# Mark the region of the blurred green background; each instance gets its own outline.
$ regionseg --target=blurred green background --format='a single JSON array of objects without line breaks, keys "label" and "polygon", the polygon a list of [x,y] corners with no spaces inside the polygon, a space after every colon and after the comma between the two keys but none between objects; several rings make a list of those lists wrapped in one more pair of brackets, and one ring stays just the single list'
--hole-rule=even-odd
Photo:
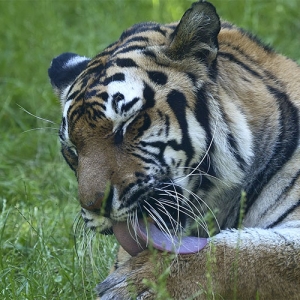
[{"label": "blurred green background", "polygon": [[[61,157],[57,135],[60,119],[60,104],[53,94],[47,76],[47,70],[52,58],[60,53],[68,51],[87,56],[93,56],[119,37],[122,31],[134,23],[145,21],[171,22],[179,19],[193,1],[181,0],[64,0],[57,1],[42,0],[0,0],[0,89],[1,93],[0,120],[0,293],[0,299],[93,299],[95,285],[105,277],[111,264],[116,246],[112,238],[97,237],[91,244],[91,234],[85,235],[81,223],[78,219],[79,205],[76,199],[76,182],[74,176]],[[300,62],[300,25],[299,0],[212,0],[220,16],[255,33],[264,41],[272,45],[278,51]]]}]

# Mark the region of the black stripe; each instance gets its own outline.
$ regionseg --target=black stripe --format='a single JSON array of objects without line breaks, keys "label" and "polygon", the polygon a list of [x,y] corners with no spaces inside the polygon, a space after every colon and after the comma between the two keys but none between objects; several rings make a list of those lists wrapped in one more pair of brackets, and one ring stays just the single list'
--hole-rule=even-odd
[{"label": "black stripe", "polygon": [[122,124],[118,130],[117,128],[117,130],[114,134],[114,143],[115,145],[119,145],[123,142],[124,138],[123,128],[121,128],[125,125]]},{"label": "black stripe", "polygon": [[96,109],[95,107],[99,107],[100,109],[105,111],[106,110],[106,106],[103,104],[97,101],[93,101],[91,102],[84,103],[84,104],[86,107],[87,108],[93,107],[91,108]]},{"label": "black stripe", "polygon": [[[85,109],[85,116],[87,116],[89,120],[97,121],[98,118],[105,118],[105,114],[101,111],[104,109],[105,111],[105,107],[103,104],[93,101],[95,102],[92,102],[84,103]],[[91,123],[88,124],[91,125]],[[92,126],[93,128],[93,125]]]},{"label": "black stripe", "polygon": [[120,40],[124,40],[125,39],[131,35],[135,35],[141,33],[143,33],[149,31],[154,31],[160,33],[164,36],[166,35],[166,31],[161,28],[161,25],[160,25],[156,23],[147,22],[145,23],[141,23],[133,25],[132,27],[122,33]]},{"label": "black stripe", "polygon": [[104,70],[104,66],[102,61],[100,60],[102,59],[97,59],[99,60],[96,60],[94,64],[89,65],[87,69],[86,70],[85,69],[86,73],[90,74],[94,73],[95,74],[102,74],[100,73]]},{"label": "black stripe", "polygon": [[117,114],[119,113],[118,102],[124,100],[124,95],[118,92],[116,93],[112,96],[112,106],[114,110]]},{"label": "black stripe", "polygon": [[106,86],[107,85],[112,82],[117,81],[125,81],[125,75],[122,73],[117,73],[111,76],[106,78],[102,83],[102,84]]},{"label": "black stripe", "polygon": [[[75,126],[77,122],[85,113],[85,107],[84,109],[83,105],[81,105],[74,109],[70,105],[67,115],[68,115],[68,118],[69,132],[71,132],[73,131]],[[71,107],[72,108],[72,112],[71,109]]]},{"label": "black stripe", "polygon": [[[139,117],[142,118],[143,118],[143,125],[138,128],[138,132],[136,136],[135,135],[134,139],[137,139],[143,135],[145,131],[149,129],[151,125],[151,120],[148,114],[146,113]],[[134,120],[136,121],[139,119]]]},{"label": "black stripe", "polygon": [[227,136],[227,139],[231,149],[231,154],[232,152],[234,156],[237,161],[240,168],[244,171],[245,171],[246,162],[245,161],[241,156],[237,147],[237,143],[235,138],[234,137],[230,132]]},{"label": "black stripe", "polygon": [[218,66],[217,59],[215,59],[211,64],[209,67],[208,72],[210,78],[213,82],[217,82],[218,76]]},{"label": "black stripe", "polygon": [[117,42],[114,42],[106,47],[101,53],[97,54],[89,64],[89,66],[93,66],[94,64],[98,64],[99,60],[100,59],[105,56],[110,55],[111,55],[117,46],[119,42],[120,41],[115,41]]},{"label": "black stripe", "polygon": [[84,95],[84,100],[89,100],[91,98],[96,96],[97,95],[97,91],[94,89],[90,89],[86,91]]},{"label": "black stripe", "polygon": [[151,108],[155,105],[155,101],[154,96],[155,98],[155,93],[153,89],[146,83],[144,81],[144,86],[143,96],[145,100],[145,104],[143,106],[142,110],[147,110],[145,109]]},{"label": "black stripe", "polygon": [[121,108],[121,112],[127,112],[141,99],[138,97],[133,98],[129,103],[127,103],[122,105]]},{"label": "black stripe", "polygon": [[166,136],[169,136],[170,126],[170,119],[169,115],[166,114],[165,117],[165,124],[166,132]]},{"label": "black stripe", "polygon": [[74,152],[68,147],[63,144],[62,143],[61,152],[65,160],[71,169],[76,173],[76,170],[78,166],[78,158]]},{"label": "black stripe", "polygon": [[[135,153],[131,153],[132,155],[136,157],[142,161],[147,164],[152,164],[160,167],[161,165],[159,163],[152,159],[148,158],[147,158],[143,155],[142,155]],[[145,150],[142,151],[145,152]]]},{"label": "black stripe", "polygon": [[156,59],[156,55],[154,51],[148,49],[143,51],[143,55]]},{"label": "black stripe", "polygon": [[[204,157],[200,159],[201,164],[195,164],[191,167],[196,171],[193,171],[193,174],[198,174],[200,178],[201,190],[206,191],[208,191],[213,185],[212,181],[211,180],[212,178],[216,178],[216,174],[213,168],[212,167],[211,162],[208,155],[206,153]],[[199,182],[194,183],[198,186],[193,189],[194,190],[198,190],[199,188]]]},{"label": "black stripe", "polygon": [[133,60],[129,58],[118,58],[116,61],[117,66],[122,67],[138,67],[134,60]]},{"label": "black stripe", "polygon": [[[167,145],[170,145],[160,141],[154,142],[147,142],[141,141],[140,144],[143,147],[138,147],[140,150],[141,151],[145,153],[146,155],[154,157],[156,164],[159,162],[160,167],[164,167],[162,166],[168,167],[168,165],[166,163],[163,155],[165,151]],[[147,147],[157,148],[159,150],[158,154],[150,152],[147,149]]]},{"label": "black stripe", "polygon": [[161,85],[165,85],[167,82],[168,78],[166,74],[162,72],[156,71],[147,71],[147,73],[150,79],[151,80],[155,83]]},{"label": "black stripe", "polygon": [[144,44],[143,46],[138,45],[134,45],[128,46],[126,45],[123,47],[118,48],[114,54],[117,55],[117,54],[126,53],[127,53],[131,51],[142,50],[146,49],[145,48]]},{"label": "black stripe", "polygon": [[236,58],[233,54],[225,52],[220,51],[219,53],[218,51],[218,55],[227,59],[237,64],[253,75],[258,78],[263,79],[262,75],[258,73],[258,72],[254,70],[248,65]]},{"label": "black stripe", "polygon": [[191,72],[187,72],[186,74],[188,77],[192,82],[193,86],[196,86],[197,82],[197,77]]},{"label": "black stripe", "polygon": [[124,95],[119,92],[115,93],[112,97],[113,103],[114,101],[116,105],[119,101],[125,100],[123,99],[125,98]]},{"label": "black stripe", "polygon": [[197,100],[195,110],[195,115],[197,120],[205,131],[207,136],[207,140],[206,141],[207,145],[210,145],[210,148],[206,150],[209,152],[209,153],[205,153],[205,157],[200,158],[199,161],[201,164],[198,169],[203,173],[207,174],[209,176],[202,176],[202,181],[201,186],[204,190],[208,190],[212,185],[212,184],[209,178],[215,178],[216,174],[212,166],[213,162],[209,160],[210,155],[209,154],[214,151],[214,145],[213,138],[210,126],[210,114],[207,102],[208,102],[205,87],[204,85],[202,88],[197,91]]},{"label": "black stripe", "polygon": [[290,214],[299,207],[300,207],[300,200],[299,198],[298,202],[293,205],[288,209],[274,222],[267,227],[268,228],[272,228],[279,224]]},{"label": "black stripe", "polygon": [[101,98],[104,102],[108,102],[107,101],[109,97],[108,93],[106,92],[102,92],[99,94],[97,94],[97,97]]},{"label": "black stripe", "polygon": [[[146,186],[145,188],[139,188],[136,192],[131,195],[130,194],[130,198],[124,203],[121,203],[119,210],[120,208],[120,210],[124,208],[125,207],[131,206],[133,204],[138,202],[142,202],[142,197],[148,194],[149,194],[149,187]],[[129,189],[127,191],[127,189],[122,193],[121,198],[125,196]],[[133,185],[135,185],[134,183]]]},{"label": "black stripe", "polygon": [[134,42],[144,42],[146,43],[150,40],[146,37],[142,36],[134,36],[132,37],[127,40],[126,39],[126,44],[128,44]]},{"label": "black stripe", "polygon": [[290,100],[287,94],[271,86],[266,86],[270,92],[275,98],[279,106],[281,112],[280,125],[282,127],[282,131],[280,135],[280,145],[277,144],[277,148],[282,151],[280,153],[284,155],[281,157],[283,162],[287,160],[284,158],[289,158],[297,147],[299,138],[299,121],[298,110]]},{"label": "black stripe", "polygon": [[84,96],[85,91],[86,93],[86,87],[88,86],[88,82],[90,78],[91,77],[85,74],[81,74],[83,75],[75,81],[74,82],[69,91],[71,91],[76,85],[81,87],[78,90],[79,94],[75,96],[78,97],[74,100],[76,101],[81,100]]},{"label": "black stripe", "polygon": [[108,196],[102,204],[102,206],[100,210],[94,210],[95,213],[99,213],[102,216],[106,217],[110,217],[110,215],[112,208],[112,204],[114,196],[114,189],[111,184],[110,187],[109,194]]},{"label": "black stripe", "polygon": [[176,117],[180,127],[182,136],[182,140],[181,144],[182,150],[184,150],[186,153],[187,158],[186,165],[189,166],[189,163],[193,157],[194,153],[194,150],[191,143],[190,136],[188,129],[188,124],[186,118],[186,112],[187,102],[185,97],[184,94],[176,90],[172,90],[167,96],[167,101],[172,110]]},{"label": "black stripe", "polygon": [[66,139],[66,138],[64,134],[66,127],[66,118],[64,117],[62,117],[61,126],[60,124],[59,133],[59,139],[60,137],[61,141],[65,141]]},{"label": "black stripe", "polygon": [[[88,102],[83,104],[79,106],[75,109],[74,108],[70,114],[71,105],[68,112],[69,120],[69,132],[73,131],[78,121],[82,116],[86,116],[91,120],[97,121],[98,118],[105,118],[105,114],[101,111],[105,109],[105,106],[102,104],[96,101],[90,103]],[[90,127],[94,128],[96,126],[92,123],[87,123]],[[95,107],[100,107],[100,110],[99,108]]]},{"label": "black stripe", "polygon": [[[298,171],[292,179],[290,183],[285,187],[281,193],[277,198],[275,202],[279,201],[285,197],[285,196],[289,191],[290,190],[294,187],[295,182],[296,182],[300,175],[300,170],[298,170]],[[261,215],[262,218],[265,217],[268,212],[268,209],[262,214]]]},{"label": "black stripe", "polygon": [[[75,99],[77,96],[78,98],[78,96],[81,92],[81,90],[74,90],[76,91],[72,91],[72,93],[67,95],[68,102],[70,100],[71,100]],[[71,92],[71,89],[70,90]]]},{"label": "black stripe", "polygon": [[278,125],[281,130],[275,142],[273,154],[272,156],[267,158],[269,161],[257,176],[255,181],[246,189],[247,197],[247,201],[245,213],[247,213],[261,192],[263,188],[269,181],[282,167],[289,159],[293,154],[299,143],[299,123],[298,110],[289,99],[288,95],[270,86],[267,86],[270,92],[275,98],[279,108],[280,116]]},{"label": "black stripe", "polygon": [[[291,181],[283,190],[280,194],[275,201],[275,203],[281,201],[285,196],[288,192],[289,190],[293,188],[294,184],[299,177],[300,175],[300,169],[296,174],[291,180]],[[263,218],[268,214],[269,210],[269,208],[268,208],[261,214],[261,218]]]},{"label": "black stripe", "polygon": [[208,140],[207,139],[207,144],[212,143],[211,148],[212,150],[213,146],[212,139],[212,134],[210,126],[209,115],[210,115],[207,102],[207,98],[205,88],[204,86],[203,88],[198,90],[197,93],[197,100],[195,110],[195,116],[197,120],[206,132]]}]

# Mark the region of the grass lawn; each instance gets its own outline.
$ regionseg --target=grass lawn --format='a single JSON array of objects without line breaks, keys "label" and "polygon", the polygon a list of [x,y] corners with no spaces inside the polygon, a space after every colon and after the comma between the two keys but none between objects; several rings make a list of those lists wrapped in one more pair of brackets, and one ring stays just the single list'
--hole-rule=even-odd
[{"label": "grass lawn", "polygon": [[[93,56],[119,37],[122,30],[137,22],[150,20],[164,22],[177,20],[190,5],[192,1],[180,0],[43,0],[0,0],[0,86],[1,96],[0,121],[0,299],[93,299],[95,285],[105,277],[112,262],[116,246],[114,239],[110,237],[95,237],[91,243],[92,235],[85,233],[78,214],[80,208],[76,198],[77,190],[74,176],[62,159],[57,135],[60,119],[60,105],[52,92],[47,76],[47,69],[53,57],[63,52],[69,51],[88,56]],[[299,0],[212,0],[222,17],[256,33],[263,40],[273,45],[275,49],[300,62],[300,35]]]}]

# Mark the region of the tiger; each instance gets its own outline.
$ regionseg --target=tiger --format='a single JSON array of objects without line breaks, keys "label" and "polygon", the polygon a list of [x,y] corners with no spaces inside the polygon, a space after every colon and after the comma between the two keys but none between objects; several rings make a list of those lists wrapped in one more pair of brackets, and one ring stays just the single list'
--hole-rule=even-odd
[{"label": "tiger", "polygon": [[[179,21],[164,25],[152,22],[139,23],[124,31],[118,40],[91,59],[71,52],[64,53],[54,58],[48,70],[49,77],[55,94],[60,98],[62,109],[62,120],[59,132],[62,154],[76,176],[82,217],[87,228],[101,234],[114,234],[126,258],[117,267],[96,289],[97,297],[106,299],[300,299],[300,156],[299,139],[300,69],[296,62],[278,53],[251,33],[219,18],[215,8],[211,3],[201,0],[192,4]],[[164,287],[168,297],[158,298],[157,282],[164,273]]]}]

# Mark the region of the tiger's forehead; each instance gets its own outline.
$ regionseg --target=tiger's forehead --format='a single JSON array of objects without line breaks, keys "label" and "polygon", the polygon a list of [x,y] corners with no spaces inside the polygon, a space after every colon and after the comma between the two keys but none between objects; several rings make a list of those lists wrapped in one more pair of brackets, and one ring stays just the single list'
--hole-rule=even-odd
[{"label": "tiger's forehead", "polygon": [[113,132],[121,127],[141,111],[154,106],[159,100],[159,108],[163,110],[167,105],[164,100],[173,89],[178,89],[191,93],[192,80],[187,73],[181,71],[179,77],[176,68],[171,68],[169,59],[164,55],[163,50],[170,41],[170,36],[174,31],[176,23],[163,26],[153,23],[145,23],[144,25],[134,26],[123,33],[118,41],[107,48],[101,53],[91,60],[87,67],[78,77],[69,91],[68,95],[67,106],[63,114],[72,131],[71,127],[80,119],[88,120],[89,125],[100,126],[109,119]]},{"label": "tiger's forehead", "polygon": [[[85,135],[93,132],[93,128],[104,128],[110,132],[115,132],[121,128],[125,129],[139,112],[146,108],[154,106],[154,101],[155,95],[153,85],[146,78],[146,71],[135,67],[130,66],[122,68],[116,64],[118,60],[120,64],[120,58],[115,58],[114,63],[110,62],[109,67],[92,76],[87,76],[87,78],[80,79],[70,92],[70,97],[66,104],[63,114],[68,124],[68,132],[73,132],[76,136],[76,132]],[[82,81],[88,80],[87,86],[83,89]],[[137,56],[141,56],[136,53],[135,56],[137,62]],[[66,132],[66,136],[70,135]]]},{"label": "tiger's forehead", "polygon": [[[170,37],[176,27],[176,23],[164,25],[149,22],[134,25],[130,28],[123,32],[119,40],[109,46],[90,61],[87,67],[79,76],[69,91],[67,101],[72,100],[88,99],[95,95],[99,96],[100,91],[108,93],[112,95],[116,92],[117,86],[121,89],[126,85],[133,88],[127,89],[127,93],[140,90],[141,83],[138,81],[138,77],[143,78],[148,74],[143,74],[143,70],[157,70],[159,67],[156,60],[156,54],[159,52],[158,49],[167,45],[170,41]],[[137,84],[136,88],[132,87]]]},{"label": "tiger's forehead", "polygon": [[113,130],[114,130],[121,126],[124,122],[132,117],[139,111],[140,111],[144,103],[143,95],[144,87],[143,81],[139,78],[135,72],[131,72],[125,69],[122,74],[124,75],[124,80],[120,81],[113,81],[109,83],[106,89],[108,97],[106,103],[106,118],[113,120],[114,122]]},{"label": "tiger's forehead", "polygon": [[[104,64],[100,61],[96,70],[92,72],[88,69],[82,73],[69,90],[67,103],[69,100],[75,105],[83,105],[86,103],[93,102],[96,98],[98,103],[105,104],[109,103],[113,106],[116,113],[121,113],[128,110],[129,107],[123,107],[130,99],[137,98],[141,99],[143,95],[143,88],[148,80],[147,79],[148,70],[144,67],[150,62],[146,62],[150,59],[143,56],[140,50],[136,50],[129,53],[128,52],[125,58],[124,55],[114,57]],[[108,116],[112,115],[107,110]]]}]

